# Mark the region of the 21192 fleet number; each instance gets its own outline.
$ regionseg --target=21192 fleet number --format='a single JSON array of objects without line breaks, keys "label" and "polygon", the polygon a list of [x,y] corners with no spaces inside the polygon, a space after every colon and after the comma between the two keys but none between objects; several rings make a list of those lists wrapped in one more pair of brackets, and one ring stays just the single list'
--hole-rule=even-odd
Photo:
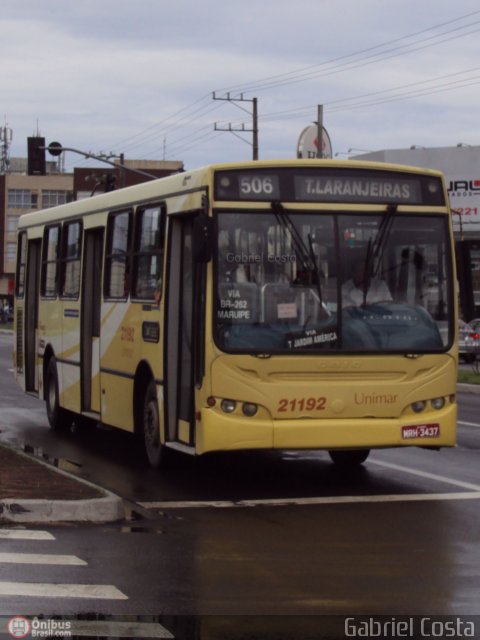
[{"label": "21192 fleet number", "polygon": [[321,411],[326,409],[326,397],[309,397],[307,398],[297,398],[289,399],[283,398],[279,400],[278,408],[278,412],[314,411]]}]

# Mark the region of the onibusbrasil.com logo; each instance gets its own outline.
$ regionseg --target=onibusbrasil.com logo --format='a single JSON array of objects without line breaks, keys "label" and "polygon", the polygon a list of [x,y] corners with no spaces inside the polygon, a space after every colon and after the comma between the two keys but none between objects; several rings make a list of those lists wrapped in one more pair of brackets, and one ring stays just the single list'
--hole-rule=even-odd
[{"label": "onibusbrasil.com logo", "polygon": [[71,622],[52,619],[40,619],[36,617],[29,619],[23,616],[14,616],[8,621],[7,630],[12,638],[70,638],[72,634],[71,629]]}]

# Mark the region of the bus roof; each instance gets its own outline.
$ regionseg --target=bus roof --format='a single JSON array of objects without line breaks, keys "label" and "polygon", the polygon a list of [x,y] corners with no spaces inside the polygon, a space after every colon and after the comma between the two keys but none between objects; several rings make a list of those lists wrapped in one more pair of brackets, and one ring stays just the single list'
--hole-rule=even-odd
[{"label": "bus roof", "polygon": [[281,159],[279,160],[263,160],[222,163],[208,165],[192,170],[174,174],[147,182],[50,208],[23,214],[19,220],[19,229],[51,223],[58,220],[128,207],[143,202],[151,202],[197,191],[206,190],[211,186],[213,173],[217,171],[275,168],[302,167],[318,167],[355,170],[366,169],[387,172],[413,173],[443,178],[442,172],[432,169],[372,161],[325,159]]}]

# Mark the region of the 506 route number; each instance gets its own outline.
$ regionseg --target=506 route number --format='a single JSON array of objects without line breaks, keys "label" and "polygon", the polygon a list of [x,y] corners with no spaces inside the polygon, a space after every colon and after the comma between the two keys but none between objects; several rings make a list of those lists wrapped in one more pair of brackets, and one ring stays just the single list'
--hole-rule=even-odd
[{"label": "506 route number", "polygon": [[274,179],[272,177],[248,176],[242,176],[240,180],[240,191],[242,195],[246,196],[267,194],[270,195],[274,193],[275,189]]},{"label": "506 route number", "polygon": [[312,411],[321,411],[326,409],[326,397],[310,397],[308,398],[300,398],[288,399],[284,398],[279,400],[278,408],[278,412]]}]

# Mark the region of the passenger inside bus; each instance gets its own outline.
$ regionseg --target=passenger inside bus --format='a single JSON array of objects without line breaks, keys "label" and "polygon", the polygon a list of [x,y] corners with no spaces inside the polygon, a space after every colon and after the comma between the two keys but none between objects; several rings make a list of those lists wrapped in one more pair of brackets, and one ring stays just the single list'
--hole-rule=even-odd
[{"label": "passenger inside bus", "polygon": [[161,301],[162,295],[162,286],[163,288],[162,276],[160,276],[157,281],[156,288],[155,287],[154,297],[156,305],[159,305]]},{"label": "passenger inside bus", "polygon": [[366,304],[371,304],[392,302],[392,296],[385,281],[377,277],[373,277],[369,272],[368,263],[363,259],[359,259],[354,262],[352,270],[352,277],[342,285],[342,307],[360,306]]}]

